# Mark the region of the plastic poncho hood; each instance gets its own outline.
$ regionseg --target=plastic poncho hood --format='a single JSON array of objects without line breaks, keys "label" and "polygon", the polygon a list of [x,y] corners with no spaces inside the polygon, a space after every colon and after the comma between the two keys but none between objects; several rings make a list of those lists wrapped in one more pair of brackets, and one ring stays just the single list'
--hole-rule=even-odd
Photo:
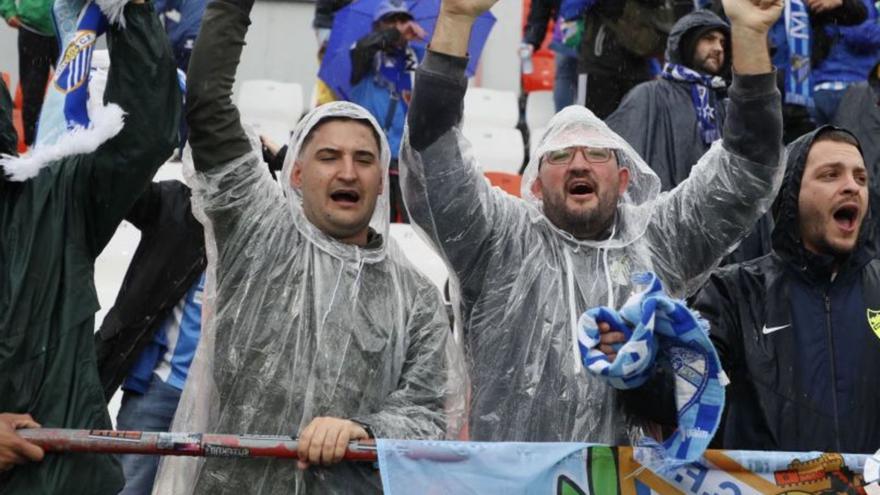
[{"label": "plastic poncho hood", "polygon": [[[391,155],[388,142],[382,129],[372,115],[365,108],[350,102],[333,102],[321,106],[309,113],[299,122],[290,139],[282,170],[281,181],[284,192],[294,216],[297,227],[304,236],[329,253],[336,256],[345,257],[352,255],[358,249],[337,241],[319,229],[307,219],[302,207],[303,197],[301,191],[292,185],[290,178],[297,159],[303,150],[306,139],[316,128],[329,120],[348,119],[364,123],[370,126],[378,141],[383,181],[383,189],[377,199],[370,223],[370,227],[385,238],[388,232],[390,217],[389,188],[388,173]],[[381,247],[362,251],[368,261],[381,259],[385,252],[385,243],[383,239]]]},{"label": "plastic poncho hood", "polygon": [[630,172],[629,184],[625,193],[618,199],[618,210],[614,228],[614,234],[607,240],[575,240],[570,234],[559,229],[558,232],[580,245],[595,247],[615,248],[628,245],[643,235],[651,216],[638,213],[635,207],[645,204],[656,198],[660,191],[660,181],[658,177],[632,147],[587,108],[580,106],[568,106],[554,116],[532,152],[524,174],[521,189],[522,197],[532,205],[543,211],[542,201],[536,197],[532,191],[535,182],[539,175],[542,157],[551,152],[573,146],[608,148],[613,150],[619,166],[628,168]]},{"label": "plastic poncho hood", "polygon": [[[288,181],[295,159],[309,131],[330,117],[364,120],[378,130],[376,123],[361,107],[348,103],[333,103],[311,112],[297,127],[290,142],[281,188],[261,161],[257,140],[252,151],[230,162],[196,172],[187,158],[194,214],[204,224],[208,265],[202,334],[172,429],[183,432],[222,432],[295,436],[317,416],[351,419],[369,425],[375,435],[382,438],[440,439],[455,435],[463,413],[464,363],[453,341],[446,312],[437,287],[411,265],[388,236],[387,180],[370,226],[384,238],[365,247],[341,243],[313,226],[303,214],[301,193]],[[277,494],[300,493],[375,493],[381,484],[377,472],[366,464],[348,463],[299,471],[286,459],[219,460],[164,459],[153,493],[196,494],[233,493]],[[390,150],[379,131],[382,172],[387,173]]]}]

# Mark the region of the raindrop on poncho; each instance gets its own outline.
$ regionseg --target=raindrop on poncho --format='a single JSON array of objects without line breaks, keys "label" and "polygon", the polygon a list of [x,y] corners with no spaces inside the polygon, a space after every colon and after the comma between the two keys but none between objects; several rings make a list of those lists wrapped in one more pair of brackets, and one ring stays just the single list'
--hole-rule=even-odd
[{"label": "raindrop on poncho", "polygon": [[[463,360],[455,345],[441,298],[435,286],[408,262],[388,233],[388,146],[380,127],[364,109],[351,103],[334,103],[320,107],[305,117],[291,136],[280,188],[261,161],[257,142],[252,153],[207,172],[190,172],[194,211],[205,226],[209,263],[206,314],[201,340],[174,422],[173,431],[295,435],[315,417],[328,416],[352,419],[368,424],[378,438],[441,439],[456,436],[463,412]],[[289,177],[305,137],[320,121],[330,117],[343,117],[367,121],[381,137],[381,162],[386,179],[370,227],[383,239],[378,247],[362,247],[341,243],[316,228],[304,216],[300,191],[290,185]],[[291,460],[246,459],[167,459],[160,469],[154,493],[203,494],[375,493],[381,484],[377,471],[369,464],[344,462],[328,468],[313,467],[302,473]]]}]

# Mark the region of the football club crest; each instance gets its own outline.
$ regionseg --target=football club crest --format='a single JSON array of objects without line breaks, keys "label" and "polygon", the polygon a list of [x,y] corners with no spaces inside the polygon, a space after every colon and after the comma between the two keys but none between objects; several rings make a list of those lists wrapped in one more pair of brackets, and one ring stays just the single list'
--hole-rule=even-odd
[{"label": "football club crest", "polygon": [[867,309],[867,320],[869,325],[877,337],[880,338],[880,311],[877,310]]},{"label": "football club crest", "polygon": [[66,94],[79,88],[87,81],[91,63],[91,56],[97,37],[96,31],[78,31],[67,47],[59,62],[54,83],[58,90]]}]

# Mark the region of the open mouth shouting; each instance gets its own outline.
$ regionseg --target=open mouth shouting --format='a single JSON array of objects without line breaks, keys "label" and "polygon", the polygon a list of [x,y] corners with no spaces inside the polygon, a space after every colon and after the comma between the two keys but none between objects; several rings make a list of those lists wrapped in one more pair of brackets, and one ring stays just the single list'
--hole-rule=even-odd
[{"label": "open mouth shouting", "polygon": [[833,211],[833,218],[838,228],[846,234],[851,234],[856,232],[858,228],[858,223],[860,211],[858,204],[850,202],[841,205]]},{"label": "open mouth shouting", "polygon": [[340,188],[330,193],[331,200],[337,205],[341,207],[347,208],[356,206],[361,201],[361,195],[357,190],[349,188]]},{"label": "open mouth shouting", "polygon": [[566,189],[568,196],[578,200],[588,200],[595,194],[596,190],[594,183],[586,178],[574,178],[569,181]]}]

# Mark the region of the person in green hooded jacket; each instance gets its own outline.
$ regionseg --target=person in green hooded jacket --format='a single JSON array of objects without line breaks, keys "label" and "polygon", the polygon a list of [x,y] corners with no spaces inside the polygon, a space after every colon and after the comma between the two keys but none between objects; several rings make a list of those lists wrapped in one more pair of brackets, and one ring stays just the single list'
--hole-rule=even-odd
[{"label": "person in green hooded jacket", "polygon": [[53,161],[30,180],[15,182],[9,176],[8,163],[0,177],[0,414],[0,494],[116,495],[124,484],[121,466],[113,456],[96,454],[46,454],[14,433],[16,428],[37,426],[63,428],[108,429],[112,427],[97,369],[94,345],[94,314],[99,307],[93,278],[95,259],[114,234],[123,217],[176,146],[181,98],[173,55],[163,29],[150,4],[134,0],[124,9],[125,29],[111,26],[107,32],[111,63],[104,99],[120,106],[126,114],[123,129],[91,153],[70,155]]}]

